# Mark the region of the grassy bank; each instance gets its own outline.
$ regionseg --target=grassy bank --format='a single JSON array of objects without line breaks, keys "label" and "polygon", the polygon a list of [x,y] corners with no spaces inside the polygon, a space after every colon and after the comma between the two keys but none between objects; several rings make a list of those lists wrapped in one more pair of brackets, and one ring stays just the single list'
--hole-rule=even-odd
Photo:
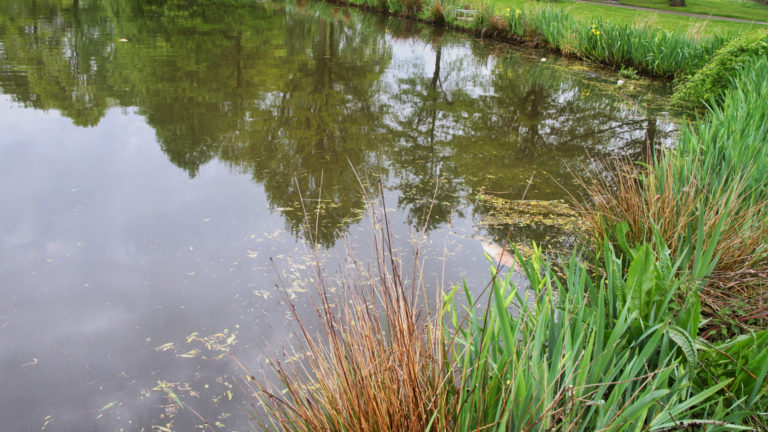
[{"label": "grassy bank", "polygon": [[751,32],[738,37],[727,43],[717,51],[705,66],[679,85],[674,97],[676,103],[683,104],[689,104],[699,107],[706,104],[714,106],[721,103],[723,97],[731,86],[731,81],[738,73],[740,68],[750,67],[750,61],[752,57],[768,57],[768,32]]},{"label": "grassy bank", "polygon": [[649,23],[632,25],[596,18],[589,23],[573,18],[568,11],[554,7],[547,3],[534,4],[528,3],[519,7],[496,8],[493,3],[482,3],[469,15],[461,11],[459,3],[449,0],[340,0],[341,2],[403,16],[409,16],[440,25],[471,30],[481,35],[545,46],[561,53],[605,64],[614,68],[632,68],[642,73],[656,76],[673,77],[692,72],[704,65],[709,58],[725,41],[727,37],[718,35],[703,37],[660,29]]},{"label": "grassy bank", "polygon": [[687,1],[685,6],[681,7],[673,7],[668,0],[620,0],[619,3],[627,5],[658,9],[671,11],[693,13],[698,14],[768,22],[768,5],[754,1],[724,0],[699,0]]},{"label": "grassy bank", "polygon": [[[592,185],[592,205],[585,210],[597,239],[608,237],[614,243],[642,244],[658,233],[674,251],[681,265],[697,276],[709,275],[702,292],[711,317],[717,317],[720,311],[732,318],[734,326],[749,323],[764,326],[768,311],[766,292],[768,288],[768,210],[765,205],[768,199],[768,103],[763,96],[768,89],[768,56],[750,57],[726,83],[725,97],[718,92],[710,101],[711,107],[703,121],[685,127],[680,133],[677,148],[664,154],[647,169],[637,170],[633,167],[620,167],[612,182],[598,181]],[[710,272],[697,267],[693,259],[705,250],[718,258]],[[615,235],[618,225],[628,223],[621,239]]]},{"label": "grassy bank", "polygon": [[[654,27],[682,34],[698,37],[732,33],[736,34],[750,31],[763,26],[743,23],[714,20],[708,20],[668,14],[619,8],[608,5],[578,3],[567,0],[547,1],[547,7],[565,11],[576,20],[589,25],[594,19],[600,18],[619,24],[633,25],[639,22],[651,23]],[[528,7],[540,3],[535,0],[497,0],[496,5],[498,9]],[[479,0],[475,0],[479,4]]]}]

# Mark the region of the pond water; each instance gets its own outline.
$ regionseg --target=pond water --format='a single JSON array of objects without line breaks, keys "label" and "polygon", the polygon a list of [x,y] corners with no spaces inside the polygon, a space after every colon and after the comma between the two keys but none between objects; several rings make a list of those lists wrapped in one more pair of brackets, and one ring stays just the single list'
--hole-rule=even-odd
[{"label": "pond water", "polygon": [[[362,189],[374,194],[380,178],[398,248],[407,251],[416,236],[425,244],[427,285],[447,287],[465,277],[474,287],[487,280],[489,264],[483,255],[483,243],[501,244],[507,236],[519,245],[534,240],[552,248],[568,248],[574,237],[547,213],[580,192],[572,172],[601,171],[600,160],[618,155],[641,160],[650,148],[671,143],[676,123],[665,107],[666,84],[635,80],[618,86],[615,74],[543,52],[523,50],[382,16],[311,3],[196,2],[179,0],[2,0],[0,8],[0,332],[0,429],[9,431],[198,430],[197,412],[220,430],[248,430],[247,398],[237,384],[243,375],[224,352],[231,351],[253,371],[263,367],[265,352],[286,342],[291,333],[286,298],[307,309],[310,246],[316,245],[329,275],[342,266],[349,247],[368,257],[371,234]],[[513,224],[498,221],[498,201],[525,209]],[[417,236],[428,214],[425,238]]]}]

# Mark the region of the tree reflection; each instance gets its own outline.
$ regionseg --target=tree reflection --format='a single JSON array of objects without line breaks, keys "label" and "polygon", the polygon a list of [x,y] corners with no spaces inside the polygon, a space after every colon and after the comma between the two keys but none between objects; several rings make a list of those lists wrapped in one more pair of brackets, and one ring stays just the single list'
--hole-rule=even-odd
[{"label": "tree reflection", "polygon": [[441,69],[443,48],[441,31],[437,30],[429,34],[428,44],[434,52],[434,64],[431,76],[413,76],[400,79],[398,92],[394,95],[395,113],[408,113],[401,116],[395,116],[388,134],[398,138],[390,148],[389,155],[391,165],[399,178],[395,189],[399,190],[398,205],[408,210],[408,221],[415,227],[430,230],[448,221],[452,214],[459,206],[463,187],[461,182],[456,181],[460,175],[439,123],[445,116],[446,107],[450,107],[451,102],[441,83]]},{"label": "tree reflection", "polygon": [[0,86],[6,94],[13,95],[15,101],[26,106],[44,110],[57,109],[79,126],[95,126],[110,106],[108,82],[108,67],[112,57],[113,27],[92,12],[100,5],[96,2],[51,1],[35,0],[26,2],[19,1],[1,2],[0,7],[0,28],[2,32],[2,54],[0,58],[0,65],[5,72],[0,79]]},{"label": "tree reflection", "polygon": [[[0,88],[20,104],[39,109],[56,109],[82,127],[96,125],[110,107],[133,107],[155,129],[158,142],[170,161],[194,178],[202,166],[215,158],[248,175],[263,186],[270,205],[282,213],[291,232],[328,248],[358,218],[365,205],[358,180],[377,176],[380,160],[410,224],[434,229],[468,207],[479,218],[489,211],[473,198],[482,191],[510,198],[556,199],[564,195],[558,183],[571,191],[578,189],[565,163],[577,168],[590,159],[621,153],[640,159],[670,129],[658,122],[655,109],[640,112],[616,93],[614,84],[486,44],[432,28],[426,31],[410,21],[395,21],[320,4],[209,2],[130,0],[31,1],[15,0],[0,3]],[[428,57],[429,67],[392,67],[393,46],[414,46]],[[306,228],[306,215],[312,222],[319,213],[317,227]]]}]

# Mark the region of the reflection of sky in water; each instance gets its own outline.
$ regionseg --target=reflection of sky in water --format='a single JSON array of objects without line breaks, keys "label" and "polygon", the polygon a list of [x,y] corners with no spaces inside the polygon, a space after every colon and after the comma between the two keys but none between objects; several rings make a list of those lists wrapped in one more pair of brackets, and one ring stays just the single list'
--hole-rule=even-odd
[{"label": "reflection of sky in water", "polygon": [[[204,161],[195,176],[171,163],[161,141],[178,124],[161,116],[176,100],[164,94],[143,110],[154,114],[155,128],[139,108],[109,109],[94,128],[80,128],[55,111],[24,110],[8,96],[0,96],[0,189],[4,201],[0,218],[0,415],[9,431],[39,429],[51,415],[49,430],[134,430],[171,422],[158,380],[170,382],[185,402],[211,421],[222,421],[228,430],[246,430],[245,399],[236,383],[240,375],[231,360],[204,361],[218,354],[185,339],[195,330],[202,336],[238,332],[234,353],[248,366],[258,370],[263,363],[262,352],[286,343],[289,332],[285,295],[294,298],[301,310],[308,310],[305,280],[313,274],[307,245],[294,235],[283,206],[299,200],[266,181],[292,175],[270,165],[264,173],[247,158],[268,157],[271,146],[249,153],[248,145],[260,143],[260,109],[276,117],[283,92],[270,86],[243,116],[239,127],[220,136],[235,156]],[[503,230],[476,228],[485,211],[473,198],[486,187],[512,192],[506,198],[519,198],[533,169],[563,175],[562,161],[583,160],[585,147],[609,154],[636,150],[645,133],[643,112],[634,104],[617,104],[615,94],[602,88],[591,109],[606,116],[608,133],[568,141],[582,131],[567,122],[593,114],[585,108],[578,112],[582,88],[593,88],[582,72],[557,70],[568,63],[552,57],[545,66],[514,50],[504,51],[510,56],[478,55],[497,46],[454,40],[441,50],[438,99],[425,98],[435,68],[436,52],[432,44],[421,40],[387,37],[393,58],[373,86],[373,105],[386,107],[372,133],[387,146],[382,154],[388,165],[386,197],[397,245],[408,268],[416,205],[430,199],[435,174],[445,179],[449,207],[424,241],[427,264],[424,277],[430,289],[457,283],[463,275],[477,292],[483,288],[488,268],[479,236],[502,238]],[[347,235],[320,255],[331,278],[348,265],[343,259],[349,246],[364,261],[370,257],[370,223],[366,218],[351,224]],[[529,192],[537,199],[563,198],[563,191],[541,176]],[[173,417],[176,430],[189,430],[198,420],[188,410]],[[660,136],[673,128],[664,113],[658,115]],[[519,106],[538,107],[533,98],[542,97],[542,112],[532,116]],[[532,146],[523,140],[533,127],[539,129]],[[342,166],[329,166],[325,172],[351,169],[344,159]],[[376,149],[370,145],[362,161],[373,160]],[[430,108],[434,113],[435,134],[429,135]],[[514,73],[529,73],[522,83],[514,84]],[[195,349],[202,350],[192,358],[178,357]],[[524,230],[522,238],[547,234]],[[618,128],[617,123],[627,119],[636,123]],[[363,134],[351,120],[351,132]],[[170,350],[155,349],[173,342]],[[291,109],[302,110],[301,100]],[[233,108],[227,99],[221,107]],[[274,288],[282,283],[288,292]]]},{"label": "reflection of sky in water", "polygon": [[[243,401],[232,375],[234,368],[224,360],[212,362],[176,357],[194,348],[183,341],[194,330],[203,335],[239,328],[237,355],[257,365],[263,340],[275,347],[284,342],[286,314],[283,295],[276,288],[275,268],[291,291],[310,273],[307,248],[286,232],[282,216],[271,210],[259,185],[215,161],[205,165],[193,181],[180,169],[171,167],[155,141],[154,132],[139,116],[112,109],[96,128],[81,129],[55,113],[21,109],[3,96],[0,102],[0,129],[13,132],[0,138],[0,190],[8,204],[0,214],[3,234],[0,249],[3,300],[0,310],[0,385],[4,389],[1,400],[9,430],[22,430],[52,414],[53,424],[96,430],[130,421],[144,425],[159,421],[160,391],[142,400],[142,392],[154,388],[160,379],[190,384],[202,397],[185,397],[198,412],[218,416],[221,411],[243,414],[239,405],[219,409],[211,400],[226,394],[228,387],[215,379],[227,374],[223,381],[235,386],[236,401]],[[446,229],[432,235],[427,246],[433,258],[425,277],[432,285],[441,280],[456,281],[459,274],[449,266],[445,274],[437,257],[443,256],[443,247],[463,240]],[[400,248],[407,252],[410,233],[400,215],[393,214]],[[368,222],[364,221],[352,231],[353,243],[366,243]],[[449,262],[466,260],[453,245],[447,253]],[[177,343],[176,352],[158,352],[154,348],[168,342]],[[471,222],[461,219],[453,229],[471,234]],[[344,244],[339,244],[326,255],[344,256]],[[473,242],[472,260],[478,262],[482,248]],[[177,427],[195,420],[183,415],[176,420]],[[365,244],[359,247],[363,258],[368,254]],[[341,264],[329,264],[331,274]],[[463,263],[462,271],[473,266]],[[99,409],[119,401],[103,411]]]}]

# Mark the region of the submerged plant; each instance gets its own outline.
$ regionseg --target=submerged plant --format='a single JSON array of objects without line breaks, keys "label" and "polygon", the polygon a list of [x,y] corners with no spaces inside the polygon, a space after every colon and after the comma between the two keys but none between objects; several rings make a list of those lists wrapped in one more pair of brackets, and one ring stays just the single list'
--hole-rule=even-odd
[{"label": "submerged plant", "polygon": [[637,72],[634,68],[630,67],[622,67],[619,71],[619,75],[622,77],[630,79],[639,79],[639,76]]}]

